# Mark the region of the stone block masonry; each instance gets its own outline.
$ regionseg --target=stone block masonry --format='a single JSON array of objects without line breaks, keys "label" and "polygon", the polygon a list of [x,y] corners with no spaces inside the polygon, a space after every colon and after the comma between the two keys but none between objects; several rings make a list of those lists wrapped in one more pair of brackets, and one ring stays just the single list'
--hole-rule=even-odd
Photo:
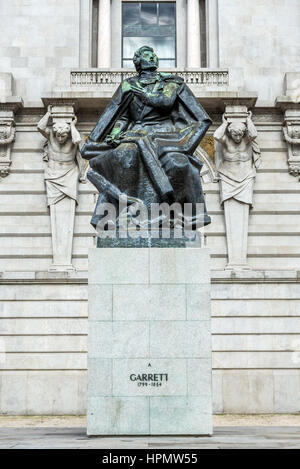
[{"label": "stone block masonry", "polygon": [[211,347],[209,254],[207,249],[193,248],[116,248],[96,249],[89,249],[89,323],[88,346],[88,426],[87,431],[89,435],[103,435],[208,434],[212,433]]}]

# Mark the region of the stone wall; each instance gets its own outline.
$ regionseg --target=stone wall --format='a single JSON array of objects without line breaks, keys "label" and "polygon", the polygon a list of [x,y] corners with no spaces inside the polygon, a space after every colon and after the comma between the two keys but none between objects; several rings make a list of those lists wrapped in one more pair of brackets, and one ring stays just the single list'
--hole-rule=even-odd
[{"label": "stone wall", "polygon": [[[14,73],[14,94],[23,97],[24,101],[33,105],[40,105],[40,97],[55,87],[63,69],[91,66],[91,0],[9,0],[0,0],[1,18],[0,59],[0,71]],[[300,11],[298,0],[266,0],[262,1],[244,0],[240,2],[233,0],[217,0],[209,0],[207,24],[207,38],[209,57],[213,51],[214,58],[209,66],[229,67],[232,71],[231,84],[233,88],[240,86],[245,80],[245,88],[251,91],[258,91],[259,100],[273,104],[276,97],[281,94],[284,75],[285,71],[299,71]],[[114,67],[119,67],[121,50],[120,0],[114,0],[112,7],[113,50],[112,63]],[[186,60],[185,27],[181,23],[178,32],[178,67],[185,68]],[[184,17],[184,6],[181,0],[178,5],[180,11],[180,18]]]},{"label": "stone wall", "polygon": [[262,1],[245,0],[241,1],[231,0],[218,0],[219,48],[219,67],[239,68],[239,73],[243,75],[246,89],[258,91],[259,100],[273,104],[276,96],[281,95],[284,75],[285,71],[300,71],[300,51],[298,45],[300,41],[300,6],[298,0],[266,0]]},{"label": "stone wall", "polygon": [[[205,230],[206,245],[211,249],[212,262],[214,411],[243,413],[300,412],[300,355],[300,287],[299,283],[300,187],[298,178],[288,174],[287,145],[283,137],[283,112],[274,106],[275,97],[282,94],[284,73],[299,69],[299,0],[267,0],[261,1],[208,0],[212,7],[208,30],[210,57],[214,58],[213,67],[229,67],[230,89],[217,92],[204,89],[205,105],[214,99],[215,105],[209,111],[214,120],[209,135],[220,125],[225,96],[234,96],[245,81],[244,89],[258,92],[258,100],[253,117],[262,154],[262,164],[257,174],[254,187],[254,208],[250,211],[248,245],[248,262],[252,270],[243,272],[225,271],[227,253],[224,213],[219,201],[219,185],[206,180],[204,184],[208,210],[213,222]],[[97,196],[91,184],[80,184],[73,242],[73,264],[77,272],[47,272],[52,260],[51,229],[44,182],[43,138],[35,128],[45,111],[40,100],[60,84],[59,77],[64,76],[64,85],[69,86],[69,68],[87,69],[90,65],[90,0],[1,0],[0,71],[13,73],[13,89],[6,96],[23,97],[25,107],[15,115],[16,135],[12,145],[10,173],[0,183],[0,413],[27,414],[83,414],[86,408],[87,298],[87,249],[95,244],[95,232],[89,223]],[[84,137],[90,132],[97,120],[100,110],[111,96],[112,87],[105,84],[107,91],[92,90],[83,110],[78,111],[78,128]],[[86,94],[79,87],[66,97]],[[98,100],[92,110],[87,108],[94,97]]]},{"label": "stone wall", "polygon": [[66,0],[62,1],[56,0],[0,0],[1,20],[0,59],[0,71],[13,73],[14,79],[14,94],[23,97],[24,101],[33,105],[41,105],[40,97],[54,86],[58,69],[79,67],[80,0]]},{"label": "stone wall", "polygon": [[[17,127],[16,137],[12,149],[11,175],[1,180],[0,187],[1,205],[0,209],[1,221],[0,271],[8,270],[31,271],[47,270],[51,261],[51,249],[50,220],[47,206],[43,172],[44,164],[42,159],[44,138],[37,132],[36,125],[43,113],[42,108],[39,115],[29,114],[25,111],[16,117]],[[282,134],[282,116],[280,112],[268,110],[263,113],[261,109],[253,118],[259,133],[258,139],[262,153],[262,163],[257,175],[254,188],[254,208],[250,211],[248,250],[249,265],[254,269],[283,270],[299,268],[299,242],[298,237],[300,230],[299,196],[300,190],[298,179],[288,174],[287,155],[287,147]],[[87,248],[94,245],[95,232],[89,224],[96,198],[94,187],[88,183],[79,185],[80,198],[76,213],[73,255],[74,265],[79,270],[87,270]],[[212,217],[212,223],[205,230],[207,246],[211,248],[213,269],[224,269],[227,257],[223,210],[219,202],[219,190],[218,183],[204,183],[208,210]],[[86,117],[80,114],[78,127],[83,135],[89,134],[97,119],[96,115]],[[211,136],[217,126],[217,121],[208,131]]]},{"label": "stone wall", "polygon": [[[16,116],[17,130],[12,150],[11,173],[0,181],[0,270],[2,274],[0,278],[0,363],[1,373],[0,412],[19,414],[83,414],[86,408],[87,299],[87,255],[89,247],[95,245],[95,233],[89,222],[96,199],[94,188],[88,184],[82,184],[76,215],[73,251],[73,264],[78,271],[70,274],[47,272],[52,260],[50,220],[43,177],[43,139],[35,128],[44,112],[43,108],[32,112],[26,109]],[[300,408],[299,384],[300,378],[299,368],[300,330],[299,239],[300,227],[299,198],[300,188],[298,179],[288,174],[286,142],[282,138],[282,113],[273,109],[256,108],[253,119],[259,132],[259,141],[262,151],[262,165],[257,175],[254,190],[254,207],[250,213],[248,248],[248,261],[253,270],[242,272],[223,271],[227,257],[223,210],[219,204],[219,184],[208,182],[204,184],[209,212],[213,223],[206,228],[206,244],[211,250],[212,260],[214,411],[243,413],[298,412]],[[97,119],[96,114],[81,112],[78,116],[78,127],[83,135],[89,133]],[[209,134],[220,124],[221,114],[214,114],[214,123]]]},{"label": "stone wall", "polygon": [[[300,288],[295,276],[286,274],[280,281],[273,278],[280,273],[259,274],[252,273],[249,278],[224,279],[224,273],[214,271],[212,275],[213,380],[214,413],[298,413],[300,408],[299,386],[300,382],[299,362],[300,326],[299,312]],[[86,276],[74,278],[67,281],[46,279],[40,274],[30,276],[19,273],[19,281],[7,272],[0,286],[1,308],[1,350],[0,354],[1,376],[0,413],[13,414],[84,414],[86,410],[87,360],[87,283]]]}]

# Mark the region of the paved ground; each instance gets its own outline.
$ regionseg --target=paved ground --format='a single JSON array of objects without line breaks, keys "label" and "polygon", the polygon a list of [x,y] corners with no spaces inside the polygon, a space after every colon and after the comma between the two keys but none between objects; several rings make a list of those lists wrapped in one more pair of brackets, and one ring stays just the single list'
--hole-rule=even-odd
[{"label": "paved ground", "polygon": [[7,428],[0,428],[0,449],[40,449],[53,448],[88,449],[94,448],[117,449],[141,448],[150,449],[177,449],[181,448],[196,449],[219,448],[252,449],[259,448],[300,449],[300,427],[216,427],[212,437],[119,437],[115,438],[107,437],[86,437],[85,428],[49,428],[45,427]]},{"label": "paved ground", "polygon": [[[300,428],[300,413],[298,414],[258,414],[252,415],[238,414],[230,414],[214,415],[213,417],[214,427],[225,426],[299,426]],[[86,416],[73,416],[69,415],[51,416],[32,416],[2,415],[0,417],[0,427],[14,427],[18,428],[25,427],[59,427],[63,428],[76,427],[86,427]]]},{"label": "paved ground", "polygon": [[97,437],[90,438],[86,436],[85,417],[78,417],[62,416],[58,417],[36,416],[21,417],[17,416],[0,416],[0,448],[19,449],[43,449],[50,448],[93,449],[91,448],[118,449],[143,448],[148,449],[177,449],[181,448],[196,449],[220,448],[250,449],[261,448],[300,449],[300,415],[294,415],[232,416],[234,415],[214,416],[214,435],[210,437]]}]

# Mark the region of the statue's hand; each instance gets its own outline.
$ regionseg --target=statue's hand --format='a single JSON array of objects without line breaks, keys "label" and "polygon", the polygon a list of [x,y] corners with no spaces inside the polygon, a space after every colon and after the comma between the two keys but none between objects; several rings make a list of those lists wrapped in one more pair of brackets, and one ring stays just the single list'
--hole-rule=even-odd
[{"label": "statue's hand", "polygon": [[144,90],[137,87],[136,86],[132,86],[131,89],[135,95],[136,95],[140,98],[142,102],[144,102],[146,98],[146,92]]},{"label": "statue's hand", "polygon": [[119,133],[114,135],[111,134],[107,135],[104,141],[105,141],[105,143],[113,147],[115,147],[119,145],[120,143],[120,135]]},{"label": "statue's hand", "polygon": [[150,92],[151,93],[148,93],[142,89],[139,88],[135,86],[131,86],[133,87],[131,88],[135,95],[137,95],[144,104],[148,104],[152,101],[151,100],[156,98],[157,96],[157,95]]}]

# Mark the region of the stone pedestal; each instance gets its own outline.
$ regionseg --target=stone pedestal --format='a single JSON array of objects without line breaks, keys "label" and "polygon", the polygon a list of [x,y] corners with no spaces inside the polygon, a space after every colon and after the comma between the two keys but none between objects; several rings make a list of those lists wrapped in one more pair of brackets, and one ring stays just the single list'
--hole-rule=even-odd
[{"label": "stone pedestal", "polygon": [[211,350],[209,253],[205,248],[92,248],[89,252],[89,327],[88,350],[88,416],[87,435],[212,435]]},{"label": "stone pedestal", "polygon": [[249,205],[238,201],[232,198],[224,202],[224,209],[226,232],[228,258],[228,262],[225,269],[228,270],[249,270],[250,268],[247,262],[247,248],[248,232],[249,210]]},{"label": "stone pedestal", "polygon": [[51,229],[52,233],[52,242],[53,262],[49,269],[51,271],[59,271],[74,270],[72,263],[72,252],[73,236],[75,216],[75,201],[67,196],[55,204],[50,206]]}]

